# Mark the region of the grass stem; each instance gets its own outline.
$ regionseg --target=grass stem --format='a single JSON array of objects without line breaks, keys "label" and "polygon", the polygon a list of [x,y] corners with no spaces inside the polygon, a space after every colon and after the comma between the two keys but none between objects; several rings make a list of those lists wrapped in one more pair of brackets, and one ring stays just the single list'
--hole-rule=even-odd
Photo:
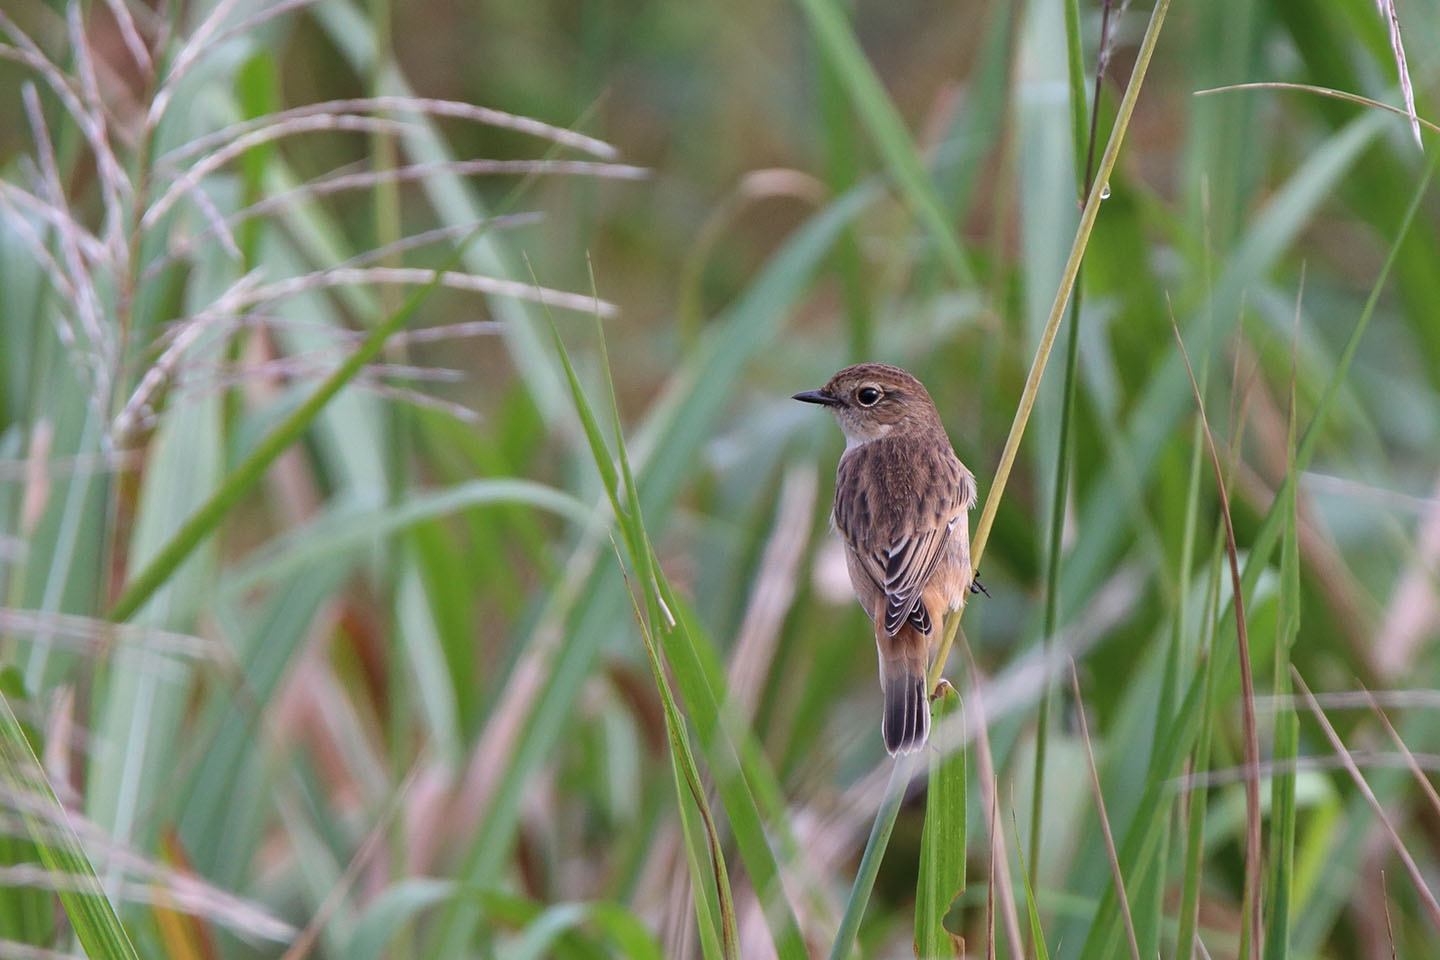
[{"label": "grass stem", "polygon": [[[1021,398],[973,537],[971,555],[975,569],[979,569],[1000,502],[1017,454],[1066,305],[1071,295],[1109,177],[1114,168],[1169,6],[1169,0],[1158,0],[1144,35],[1094,182],[1091,186],[1051,310],[1022,392]],[[931,689],[942,675],[964,608],[949,618],[929,679]]]},{"label": "grass stem", "polygon": [[847,905],[829,955],[829,960],[845,960],[849,957],[902,802],[914,767],[914,755],[897,757],[893,762],[883,798],[872,826]]}]

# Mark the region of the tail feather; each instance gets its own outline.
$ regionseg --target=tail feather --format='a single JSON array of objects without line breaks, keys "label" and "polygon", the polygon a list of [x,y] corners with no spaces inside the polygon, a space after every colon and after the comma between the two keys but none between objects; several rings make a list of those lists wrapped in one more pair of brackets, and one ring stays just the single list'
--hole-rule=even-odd
[{"label": "tail feather", "polygon": [[884,703],[882,718],[882,734],[887,751],[892,756],[913,753],[923,746],[928,736],[930,725],[929,699],[927,695],[924,658],[896,657],[882,660],[882,688]]}]

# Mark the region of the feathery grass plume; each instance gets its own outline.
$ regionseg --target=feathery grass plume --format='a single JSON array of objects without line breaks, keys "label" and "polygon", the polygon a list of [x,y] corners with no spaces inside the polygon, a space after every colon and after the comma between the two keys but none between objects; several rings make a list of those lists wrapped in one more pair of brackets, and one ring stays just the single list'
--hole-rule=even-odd
[{"label": "feathery grass plume", "polygon": [[1386,23],[1389,40],[1402,93],[1402,97],[1416,145],[1423,150],[1419,120],[1416,113],[1414,92],[1400,28],[1398,12],[1394,0],[1375,0],[1378,12]]}]

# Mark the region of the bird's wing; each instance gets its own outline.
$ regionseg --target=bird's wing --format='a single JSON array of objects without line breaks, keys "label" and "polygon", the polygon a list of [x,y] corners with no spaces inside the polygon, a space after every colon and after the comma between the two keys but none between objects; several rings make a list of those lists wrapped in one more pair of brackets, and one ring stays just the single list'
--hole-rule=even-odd
[{"label": "bird's wing", "polygon": [[939,562],[958,517],[953,517],[943,526],[917,531],[893,543],[874,557],[877,565],[883,565],[882,588],[886,596],[885,629],[887,634],[893,636],[908,619],[922,634],[929,635],[933,628],[927,609],[921,601],[921,594]]},{"label": "bird's wing", "polygon": [[[905,622],[910,621],[922,634],[929,635],[934,627],[920,596],[944,553],[955,526],[974,502],[974,481],[956,459],[944,463],[946,476],[920,485],[925,497],[938,498],[939,503],[915,504],[900,518],[873,515],[870,511],[884,509],[884,502],[871,503],[857,495],[868,463],[859,450],[842,459],[835,515],[836,526],[858,558],[863,569],[885,597],[884,626],[886,634],[893,637]],[[914,519],[935,520],[931,526],[914,523]]]}]

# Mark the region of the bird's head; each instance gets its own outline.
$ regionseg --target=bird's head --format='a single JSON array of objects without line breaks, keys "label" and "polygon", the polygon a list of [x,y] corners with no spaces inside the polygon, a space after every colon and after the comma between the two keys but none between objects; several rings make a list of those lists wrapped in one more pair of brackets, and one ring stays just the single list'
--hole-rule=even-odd
[{"label": "bird's head", "polygon": [[917,379],[898,367],[879,363],[863,363],[840,370],[820,389],[795,394],[793,399],[826,406],[835,414],[847,441],[847,447],[854,447],[901,431],[940,428],[941,424],[937,411],[926,389]]}]

